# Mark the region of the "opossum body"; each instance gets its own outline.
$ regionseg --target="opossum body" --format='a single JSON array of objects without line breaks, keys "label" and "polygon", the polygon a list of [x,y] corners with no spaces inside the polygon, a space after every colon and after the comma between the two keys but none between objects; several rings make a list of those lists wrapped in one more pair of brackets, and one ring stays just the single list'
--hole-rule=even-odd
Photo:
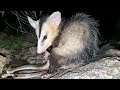
[{"label": "opossum body", "polygon": [[47,72],[51,73],[55,72],[57,69],[58,68],[64,65],[75,63],[87,62],[95,56],[98,50],[98,23],[92,18],[90,16],[83,13],[77,13],[77,14],[72,16],[70,19],[62,20],[61,15],[62,14],[58,11],[53,13],[45,19],[42,19],[42,17],[39,21],[35,21],[28,17],[28,20],[32,27],[36,30],[36,34],[38,39],[37,53],[41,54],[42,53],[46,51],[50,46],[53,46],[50,56],[50,64],[49,71]]}]

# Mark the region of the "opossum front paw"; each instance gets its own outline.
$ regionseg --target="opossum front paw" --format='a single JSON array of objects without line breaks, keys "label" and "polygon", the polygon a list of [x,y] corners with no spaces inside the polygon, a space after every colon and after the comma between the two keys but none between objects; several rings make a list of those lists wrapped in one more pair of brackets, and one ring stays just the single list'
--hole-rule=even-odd
[{"label": "opossum front paw", "polygon": [[52,74],[56,72],[57,70],[57,68],[56,68],[52,65],[51,64],[48,70],[48,74]]}]

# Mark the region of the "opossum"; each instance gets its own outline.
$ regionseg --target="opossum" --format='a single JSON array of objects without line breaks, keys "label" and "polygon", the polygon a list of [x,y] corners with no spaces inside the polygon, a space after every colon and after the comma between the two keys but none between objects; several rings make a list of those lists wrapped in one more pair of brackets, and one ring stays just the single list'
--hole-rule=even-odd
[{"label": "opossum", "polygon": [[46,52],[48,48],[52,46],[51,52],[49,58],[50,62],[50,66],[48,72],[49,73],[54,73],[58,68],[63,66],[64,65],[68,65],[72,63],[78,64],[79,63],[85,63],[89,61],[96,56],[96,54],[98,51],[98,42],[99,28],[98,30],[99,25],[97,21],[89,15],[88,15],[84,13],[77,13],[70,18],[68,19],[62,19],[61,13],[58,11],[54,12],[49,16],[43,17],[36,21],[34,20],[28,16],[27,17],[29,22],[31,26],[35,29],[38,41],[37,48],[37,53],[40,54]]}]

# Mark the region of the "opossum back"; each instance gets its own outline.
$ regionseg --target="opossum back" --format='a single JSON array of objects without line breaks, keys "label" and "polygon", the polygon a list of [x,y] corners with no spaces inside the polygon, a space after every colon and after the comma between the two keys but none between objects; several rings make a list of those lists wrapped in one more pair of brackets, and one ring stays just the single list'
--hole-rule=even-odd
[{"label": "opossum back", "polygon": [[98,26],[97,22],[92,18],[88,17],[90,16],[83,13],[79,13],[81,14],[77,14],[72,17],[67,21],[62,25],[65,25],[61,28],[61,30],[62,28],[61,33],[59,37],[59,45],[57,46],[61,46],[63,45],[66,50],[69,50],[70,54],[70,56],[69,57],[73,59],[73,58],[82,59],[88,59],[90,57],[94,56],[97,52],[98,48],[97,44],[98,40],[98,30],[97,26]]},{"label": "opossum back", "polygon": [[74,23],[69,23],[71,24],[67,27],[65,27],[61,34],[60,39],[59,45],[60,43],[60,45],[63,44],[65,48],[69,48],[73,51],[75,51],[79,50],[79,51],[83,49],[85,46],[83,46],[86,42],[89,37],[89,33],[90,34],[88,30],[88,26],[78,22],[72,22]]}]

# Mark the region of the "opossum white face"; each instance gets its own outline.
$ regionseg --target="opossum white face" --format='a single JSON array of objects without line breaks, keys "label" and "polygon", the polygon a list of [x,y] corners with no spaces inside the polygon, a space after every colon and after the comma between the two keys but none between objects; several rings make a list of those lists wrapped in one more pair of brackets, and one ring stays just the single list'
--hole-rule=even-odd
[{"label": "opossum white face", "polygon": [[61,14],[58,10],[57,12],[55,12],[48,17],[46,21],[42,24],[41,28],[40,32],[41,30],[40,34],[39,31],[40,27],[39,22],[41,21],[36,21],[32,20],[29,16],[28,19],[28,20],[31,25],[36,31],[36,33],[38,40],[37,53],[41,54],[41,53],[45,52],[47,48],[49,48],[52,44],[54,40],[58,34],[59,31],[58,28],[61,21]]}]

